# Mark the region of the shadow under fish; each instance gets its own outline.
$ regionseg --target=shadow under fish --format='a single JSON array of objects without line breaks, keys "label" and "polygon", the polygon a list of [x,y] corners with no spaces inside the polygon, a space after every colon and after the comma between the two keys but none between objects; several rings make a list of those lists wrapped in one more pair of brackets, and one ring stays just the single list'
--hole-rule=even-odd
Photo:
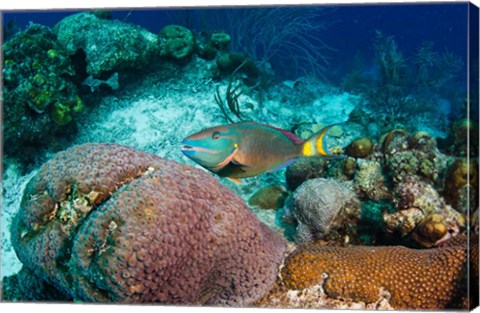
[{"label": "shadow under fish", "polygon": [[237,183],[242,183],[239,178],[253,177],[266,172],[272,172],[285,167],[302,157],[316,157],[339,158],[344,156],[331,153],[327,148],[324,136],[333,125],[324,128],[305,140],[285,130],[268,125],[251,122],[240,123],[218,126],[206,129],[189,136],[183,140],[182,153],[203,167],[220,176],[228,178]]}]

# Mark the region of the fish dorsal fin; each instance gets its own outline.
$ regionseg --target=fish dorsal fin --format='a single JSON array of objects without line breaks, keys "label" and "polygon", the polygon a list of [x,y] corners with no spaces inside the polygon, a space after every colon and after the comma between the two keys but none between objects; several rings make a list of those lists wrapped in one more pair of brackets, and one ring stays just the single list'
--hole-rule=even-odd
[{"label": "fish dorsal fin", "polygon": [[299,145],[300,145],[304,143],[304,140],[292,133],[282,129],[276,128],[274,128],[278,130],[288,137],[294,144]]},{"label": "fish dorsal fin", "polygon": [[283,134],[295,144],[298,145],[300,145],[304,143],[304,140],[292,133],[286,130],[269,125],[265,124],[257,124],[265,127],[273,129],[282,133]]}]

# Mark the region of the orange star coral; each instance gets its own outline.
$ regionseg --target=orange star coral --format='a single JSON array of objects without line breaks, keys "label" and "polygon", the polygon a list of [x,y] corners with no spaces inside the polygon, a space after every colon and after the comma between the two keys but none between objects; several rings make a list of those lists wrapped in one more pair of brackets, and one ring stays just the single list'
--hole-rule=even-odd
[{"label": "orange star coral", "polygon": [[439,309],[449,307],[456,298],[460,287],[458,282],[464,275],[465,264],[467,257],[466,247],[462,245],[448,246],[427,250],[416,250],[398,246],[392,247],[367,247],[363,246],[349,247],[323,246],[314,245],[299,248],[287,258],[282,273],[283,280],[288,289],[304,289],[323,282],[323,289],[330,298],[350,300],[358,302],[373,303],[386,294],[391,306],[396,309]]}]

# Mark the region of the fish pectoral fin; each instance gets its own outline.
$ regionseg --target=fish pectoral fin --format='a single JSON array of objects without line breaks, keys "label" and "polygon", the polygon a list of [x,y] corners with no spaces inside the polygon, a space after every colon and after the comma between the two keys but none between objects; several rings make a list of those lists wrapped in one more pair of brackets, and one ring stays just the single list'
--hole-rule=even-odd
[{"label": "fish pectoral fin", "polygon": [[247,167],[250,165],[243,164],[233,159],[232,159],[230,163],[235,166],[243,167]]},{"label": "fish pectoral fin", "polygon": [[214,167],[213,168],[214,171],[218,171],[220,170],[230,163],[235,155],[238,151],[239,149],[237,148],[235,149],[234,149],[232,153],[226,157],[223,161],[219,163]]},{"label": "fish pectoral fin", "polygon": [[240,184],[244,184],[244,182],[238,178],[226,177],[226,178],[235,183]]}]

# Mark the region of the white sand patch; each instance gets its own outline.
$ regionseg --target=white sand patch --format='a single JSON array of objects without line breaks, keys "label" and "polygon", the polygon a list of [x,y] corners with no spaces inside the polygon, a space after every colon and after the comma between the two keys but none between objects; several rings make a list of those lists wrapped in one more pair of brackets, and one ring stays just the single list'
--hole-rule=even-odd
[{"label": "white sand patch", "polygon": [[2,195],[1,228],[1,266],[0,273],[2,278],[16,273],[21,269],[21,264],[16,255],[10,240],[10,229],[13,218],[19,209],[22,195],[26,185],[36,173],[35,171],[23,176],[21,176],[17,167],[10,165],[5,168],[4,171],[2,181],[2,187],[4,191]]},{"label": "white sand patch", "polygon": [[348,119],[349,115],[357,105],[360,100],[360,97],[345,92],[338,94],[326,94],[314,101],[312,108],[314,112],[314,118],[317,123],[332,124],[346,122]]}]

